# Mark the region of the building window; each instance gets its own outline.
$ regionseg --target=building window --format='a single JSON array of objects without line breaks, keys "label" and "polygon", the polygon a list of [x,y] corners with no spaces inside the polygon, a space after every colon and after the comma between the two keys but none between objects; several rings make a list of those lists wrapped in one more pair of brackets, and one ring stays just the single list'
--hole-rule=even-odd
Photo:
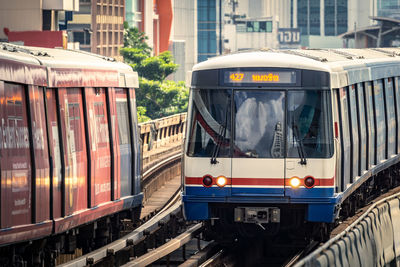
[{"label": "building window", "polygon": [[237,32],[272,32],[272,21],[247,21],[244,25],[244,23],[237,24]]},{"label": "building window", "polygon": [[325,35],[328,36],[334,36],[336,35],[335,26],[335,12],[335,0],[325,0],[325,7],[324,11],[325,23]]},{"label": "building window", "polygon": [[348,30],[348,8],[347,4],[348,4],[347,0],[337,0],[337,34],[341,34],[347,32]]},{"label": "building window", "polygon": [[197,0],[198,8],[198,61],[200,62],[205,60],[210,57],[213,57],[217,55],[217,25],[216,0]]},{"label": "building window", "polygon": [[88,31],[76,31],[74,32],[73,33],[73,40],[74,42],[78,42],[82,45],[90,45],[90,35]]},{"label": "building window", "polygon": [[309,0],[310,6],[310,13],[309,17],[310,23],[309,21],[310,27],[310,35],[320,35],[320,0]]},{"label": "building window", "polygon": [[298,0],[297,6],[297,10],[298,18],[297,16],[298,22],[298,26],[302,35],[307,35],[309,34],[308,29],[308,0]]}]

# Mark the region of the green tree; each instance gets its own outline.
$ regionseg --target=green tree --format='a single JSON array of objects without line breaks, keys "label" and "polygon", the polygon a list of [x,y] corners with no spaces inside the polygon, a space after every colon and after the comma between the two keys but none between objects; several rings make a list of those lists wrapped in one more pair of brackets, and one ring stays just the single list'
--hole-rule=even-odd
[{"label": "green tree", "polygon": [[176,82],[167,80],[161,81],[149,80],[145,78],[140,78],[140,87],[136,94],[137,98],[137,102],[138,106],[142,106],[146,108],[146,115],[151,117],[152,119],[159,118],[179,113],[186,111],[187,107],[188,95],[189,94],[184,82]]},{"label": "green tree", "polygon": [[138,28],[134,27],[129,27],[128,23],[124,21],[124,37],[123,35],[124,43],[124,48],[133,48],[138,49],[148,56],[152,55],[151,54],[151,48],[146,42],[147,39],[148,41],[148,37],[142,32],[140,32]]},{"label": "green tree", "polygon": [[167,76],[173,73],[178,69],[178,65],[174,63],[172,55],[169,51],[163,52],[156,56],[151,56],[151,48],[145,42],[148,38],[136,28],[126,28],[124,36],[124,47],[120,50],[125,62],[129,64],[134,70],[138,72],[139,78],[139,88],[136,93],[138,109],[138,117],[140,122],[158,118],[186,111],[188,99],[188,90],[185,86],[184,82],[177,82],[165,80]]}]

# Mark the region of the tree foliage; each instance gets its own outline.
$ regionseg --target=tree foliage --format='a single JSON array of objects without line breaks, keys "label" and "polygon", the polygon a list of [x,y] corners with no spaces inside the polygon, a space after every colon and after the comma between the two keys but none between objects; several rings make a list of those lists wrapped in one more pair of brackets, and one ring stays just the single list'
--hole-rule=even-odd
[{"label": "tree foliage", "polygon": [[177,82],[165,80],[167,76],[173,73],[178,69],[178,65],[174,63],[173,57],[169,51],[162,52],[157,56],[151,56],[151,48],[145,42],[148,38],[136,28],[126,28],[124,36],[124,47],[120,50],[125,62],[129,64],[134,70],[138,72],[139,78],[139,88],[136,93],[138,109],[138,117],[140,122],[152,119],[160,118],[166,116],[186,111],[188,99],[188,90],[185,86],[184,82]]},{"label": "tree foliage", "polygon": [[152,118],[152,119],[159,118],[175,114],[186,111],[187,107],[188,93],[187,87],[186,89],[184,82],[176,82],[167,80],[161,81],[153,80],[149,80],[145,78],[140,78],[140,87],[136,95],[137,97],[137,102],[138,106],[146,107],[146,114]]},{"label": "tree foliage", "polygon": [[148,41],[148,37],[142,32],[140,32],[138,28],[134,27],[129,27],[128,23],[124,21],[124,37],[123,35],[124,43],[124,48],[134,48],[139,50],[148,56],[152,55],[151,54],[151,48],[146,42],[147,39]]}]

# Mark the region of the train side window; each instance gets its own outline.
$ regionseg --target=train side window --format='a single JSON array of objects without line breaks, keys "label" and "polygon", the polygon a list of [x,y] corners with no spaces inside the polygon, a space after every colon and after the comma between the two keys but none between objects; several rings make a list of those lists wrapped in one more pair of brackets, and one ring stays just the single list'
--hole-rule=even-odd
[{"label": "train side window", "polygon": [[397,127],[397,131],[396,129],[397,137],[397,153],[400,153],[400,77],[396,77],[396,83],[394,87],[394,91],[395,91],[394,95],[396,100],[396,109]]},{"label": "train side window", "polygon": [[365,107],[364,88],[364,84],[360,82],[357,86],[357,102],[359,129],[359,146],[360,152],[359,171],[360,169],[359,175],[362,175],[363,173],[367,168],[368,163],[367,146],[367,118],[365,112]]},{"label": "train side window", "polygon": [[368,169],[372,169],[370,168],[376,163],[375,158],[376,144],[375,133],[376,135],[374,108],[373,97],[373,93],[372,82],[369,82],[365,83],[365,99],[367,112],[367,116],[368,137],[369,142],[368,145],[369,154],[368,156],[369,160],[369,164]]},{"label": "train side window", "polygon": [[387,78],[389,79],[385,79],[385,98],[386,116],[387,122],[386,127],[387,125],[387,158],[389,158],[393,155],[396,154],[396,126],[395,111],[395,107],[393,87],[393,79],[391,78]]},{"label": "train side window", "polygon": [[107,147],[109,143],[108,126],[107,122],[107,118],[105,115],[106,112],[104,102],[100,101],[93,103],[94,107],[94,114],[96,127],[95,132],[96,137],[97,145],[98,148],[105,147]]},{"label": "train side window", "polygon": [[130,114],[131,118],[130,119],[132,123],[132,135],[131,133],[132,138],[133,138],[131,142],[132,144],[132,153],[134,156],[135,162],[132,166],[132,171],[133,179],[131,179],[135,182],[132,184],[132,194],[136,194],[139,192],[137,192],[140,188],[140,177],[139,179],[141,169],[140,166],[140,158],[138,154],[139,154],[140,149],[138,139],[134,138],[135,137],[139,135],[138,132],[138,126],[137,128],[138,123],[137,112],[134,112],[137,110],[136,105],[136,98],[135,89],[131,88],[132,89],[128,89],[130,106]]},{"label": "train side window", "polygon": [[115,94],[115,108],[117,117],[116,124],[117,122],[116,129],[118,135],[119,160],[116,166],[119,171],[119,181],[116,177],[116,182],[121,184],[116,186],[121,188],[120,196],[123,197],[131,194],[132,186],[132,159],[133,155],[132,154],[131,137],[132,132],[130,128],[129,121],[128,95],[126,89],[118,88],[114,90]]},{"label": "train side window", "polygon": [[385,159],[386,151],[386,132],[385,111],[384,107],[383,86],[383,80],[374,81],[374,95],[375,107],[374,112],[375,110],[376,127],[377,131],[376,135],[377,145],[376,143],[377,151],[377,164],[378,164]]},{"label": "train side window", "polygon": [[359,175],[359,160],[360,156],[359,151],[360,153],[359,146],[359,138],[358,119],[357,114],[356,91],[356,85],[352,85],[348,87],[349,101],[348,100],[350,114],[349,119],[349,124],[351,127],[350,133],[351,147],[351,179],[352,183],[355,177]]},{"label": "train side window", "polygon": [[116,105],[117,109],[118,123],[119,143],[121,145],[130,144],[130,134],[129,125],[128,106],[126,101],[117,101]]},{"label": "train side window", "polygon": [[341,149],[342,155],[341,159],[342,181],[341,180],[343,192],[347,185],[351,182],[350,163],[350,135],[349,122],[348,99],[348,93],[347,88],[340,88],[339,98],[339,102],[340,110],[339,108],[340,126],[340,131]]}]

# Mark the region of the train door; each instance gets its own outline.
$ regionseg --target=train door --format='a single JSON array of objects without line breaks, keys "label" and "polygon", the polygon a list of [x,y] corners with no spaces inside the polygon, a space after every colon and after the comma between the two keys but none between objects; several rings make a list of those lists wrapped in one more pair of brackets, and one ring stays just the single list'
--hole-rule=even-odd
[{"label": "train door", "polygon": [[78,88],[60,88],[59,93],[60,111],[62,136],[66,138],[63,141],[63,145],[65,168],[65,175],[64,188],[65,192],[64,207],[65,215],[70,215],[80,210],[88,208],[87,189],[87,161],[86,140],[84,126],[84,121],[82,95],[82,90]]},{"label": "train door", "polygon": [[246,90],[235,90],[233,94],[233,116],[234,120],[233,125],[234,131],[233,135],[232,180],[232,195],[252,195],[275,196],[283,196],[285,181],[284,177],[285,165],[285,98],[285,91],[259,90]]},{"label": "train door", "polygon": [[89,146],[90,148],[91,161],[89,162],[91,169],[90,186],[91,184],[90,193],[91,191],[90,202],[91,207],[96,206],[100,204],[111,200],[111,161],[108,125],[108,116],[106,106],[106,92],[104,88],[86,88],[86,92],[85,92],[88,117]]},{"label": "train door", "polygon": [[0,228],[7,228],[20,225],[27,225],[31,223],[31,209],[32,205],[31,198],[31,167],[31,159],[29,138],[27,113],[25,89],[23,85],[7,83],[0,80],[0,180],[1,184],[0,191],[1,198],[0,205]]}]

